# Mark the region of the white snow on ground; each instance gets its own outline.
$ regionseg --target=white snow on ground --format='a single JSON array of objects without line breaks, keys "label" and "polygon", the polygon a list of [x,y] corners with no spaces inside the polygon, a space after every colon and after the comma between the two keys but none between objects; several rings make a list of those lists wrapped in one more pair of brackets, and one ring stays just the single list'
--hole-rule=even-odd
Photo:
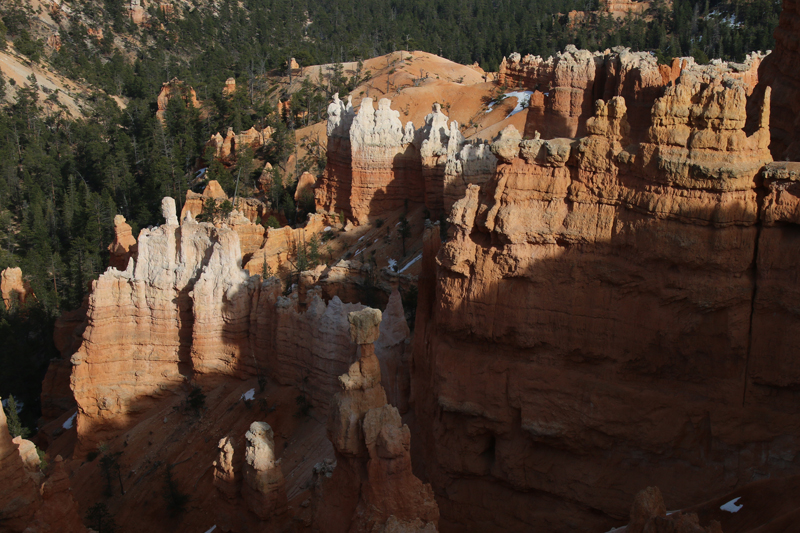
[{"label": "white snow on ground", "polygon": [[389,258],[388,261],[388,265],[390,269],[396,271],[397,262],[398,261],[392,258]]},{"label": "white snow on ground", "polygon": [[255,388],[249,390],[241,396],[241,400],[242,399],[249,401],[254,399],[255,392]]},{"label": "white snow on ground", "polygon": [[737,501],[742,497],[738,497],[720,506],[720,509],[731,513],[735,513],[742,509],[744,505],[737,505]]},{"label": "white snow on ground", "polygon": [[[527,108],[533,91],[515,91],[504,94],[501,99],[490,103],[485,113],[489,113],[492,111],[495,104],[509,97],[517,97],[517,103],[512,112],[505,118],[509,118]],[[547,95],[550,93],[544,93]]]},{"label": "white snow on ground", "polygon": [[514,109],[506,118],[509,118],[527,108],[530,101],[530,98],[533,93],[532,91],[516,91],[505,94],[505,98],[512,97],[517,97],[517,103]]},{"label": "white snow on ground", "polygon": [[323,230],[324,232],[328,232],[332,230],[332,227],[330,226],[326,226]]},{"label": "white snow on ground", "polygon": [[216,530],[216,525],[214,525],[209,529],[204,533],[211,533]]},{"label": "white snow on ground", "polygon": [[399,272],[400,273],[404,272],[406,270],[412,265],[421,259],[422,255],[421,252],[418,256],[413,259],[402,268]]},{"label": "white snow on ground", "polygon": [[73,426],[76,419],[77,413],[78,412],[76,412],[62,424],[62,427],[67,430],[71,429]]},{"label": "white snow on ground", "polygon": [[359,242],[367,236],[365,235],[364,235],[360,237],[357,242]]}]

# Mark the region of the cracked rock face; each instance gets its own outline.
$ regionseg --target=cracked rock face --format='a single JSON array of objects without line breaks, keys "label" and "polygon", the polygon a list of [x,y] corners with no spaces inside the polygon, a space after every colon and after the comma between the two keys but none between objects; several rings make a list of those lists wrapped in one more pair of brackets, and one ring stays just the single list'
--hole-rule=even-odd
[{"label": "cracked rock face", "polygon": [[[437,268],[426,290],[421,282],[412,379],[412,398],[425,470],[442,502],[442,520],[456,530],[474,530],[474,516],[492,514],[492,531],[540,526],[550,531],[601,529],[625,518],[634,495],[646,484],[658,484],[670,497],[670,509],[705,500],[763,472],[795,472],[795,467],[780,457],[756,453],[764,444],[787,451],[800,445],[791,431],[800,421],[790,406],[800,371],[792,358],[798,348],[796,337],[785,333],[800,327],[800,316],[789,303],[800,290],[791,269],[798,262],[797,190],[794,165],[773,163],[768,149],[770,90],[757,94],[739,70],[712,80],[712,67],[687,67],[677,82],[651,103],[650,127],[634,129],[627,98],[618,97],[594,103],[583,138],[521,139],[507,131],[491,147],[500,160],[495,175],[481,186],[469,186],[449,216],[455,232],[431,261]],[[584,512],[585,507],[600,510],[604,516]]]}]

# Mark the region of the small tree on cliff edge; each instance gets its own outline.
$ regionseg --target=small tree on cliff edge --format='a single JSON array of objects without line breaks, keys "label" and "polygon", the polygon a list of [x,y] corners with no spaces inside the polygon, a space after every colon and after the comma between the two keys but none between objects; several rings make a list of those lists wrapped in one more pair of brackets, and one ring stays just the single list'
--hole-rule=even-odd
[{"label": "small tree on cliff edge", "polygon": [[8,430],[12,437],[20,436],[24,439],[30,435],[30,431],[27,427],[23,426],[20,420],[16,401],[12,395],[8,397],[6,409]]}]

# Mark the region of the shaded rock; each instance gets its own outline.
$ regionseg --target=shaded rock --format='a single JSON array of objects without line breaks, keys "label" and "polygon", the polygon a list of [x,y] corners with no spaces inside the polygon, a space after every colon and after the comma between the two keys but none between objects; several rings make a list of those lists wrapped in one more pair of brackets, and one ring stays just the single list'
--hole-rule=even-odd
[{"label": "shaded rock", "polygon": [[121,215],[116,215],[114,219],[114,224],[115,240],[107,247],[110,253],[109,266],[121,270],[125,270],[131,257],[136,253],[136,240],[133,236],[131,226],[126,223],[126,219]]},{"label": "shaded rock", "polygon": [[287,504],[284,479],[279,464],[276,460],[273,432],[270,426],[265,422],[253,422],[245,436],[247,442],[243,470],[242,496],[251,510],[264,521],[275,515],[285,512]]}]

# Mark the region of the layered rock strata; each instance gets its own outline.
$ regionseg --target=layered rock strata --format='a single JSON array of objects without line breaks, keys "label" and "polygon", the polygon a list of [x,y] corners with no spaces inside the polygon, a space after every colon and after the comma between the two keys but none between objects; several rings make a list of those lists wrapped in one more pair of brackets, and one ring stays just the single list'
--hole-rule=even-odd
[{"label": "layered rock strata", "polygon": [[176,387],[194,372],[244,375],[253,367],[248,334],[251,299],[258,283],[240,268],[241,255],[237,234],[229,229],[188,221],[178,226],[173,199],[165,197],[164,206],[165,226],[142,230],[139,237],[137,257],[124,272],[111,268],[93,283],[87,314],[88,322],[80,349],[72,356],[71,386],[79,407],[78,432],[81,443],[87,445],[103,440],[103,431],[114,431],[129,416],[146,408],[151,398],[161,395],[167,389]]},{"label": "layered rock strata", "polygon": [[[278,278],[263,280],[242,268],[238,233],[224,224],[197,223],[189,216],[178,226],[173,199],[165,198],[163,205],[166,224],[140,232],[137,254],[123,271],[110,267],[92,286],[80,348],[72,355],[71,387],[79,408],[77,423],[79,452],[93,449],[98,443],[135,424],[137,415],[150,407],[158,397],[180,391],[188,380],[212,381],[221,377],[245,378],[252,376],[270,377],[282,384],[295,386],[308,396],[309,403],[324,413],[336,389],[337,379],[357,357],[356,348],[348,340],[347,313],[361,308],[360,304],[343,304],[337,297],[326,303],[312,281],[320,276],[308,272],[311,281],[285,297]],[[401,332],[408,330],[402,313],[393,312],[384,347],[386,359],[399,363],[397,351],[406,344]],[[314,215],[320,228],[325,217]]]},{"label": "layered rock strata", "polygon": [[743,64],[718,62],[705,66],[695,65],[693,58],[674,58],[672,65],[658,65],[656,57],[646,52],[633,52],[620,46],[609,51],[591,53],[569,45],[564,51],[545,59],[539,56],[512,54],[501,63],[499,71],[499,83],[503,86],[524,88],[532,92],[525,130],[525,137],[533,137],[537,131],[546,139],[561,137],[574,137],[587,135],[586,122],[592,115],[594,101],[598,99],[608,100],[615,96],[623,96],[627,102],[630,124],[635,138],[641,139],[649,125],[651,108],[656,98],[661,96],[665,87],[674,83],[686,69],[696,74],[702,72],[709,82],[720,79],[723,75],[743,80],[749,96],[758,81],[758,69],[764,56],[759,53],[750,54]]},{"label": "layered rock strata", "polygon": [[350,128],[351,160],[352,177],[350,199],[350,212],[357,223],[365,223],[371,213],[390,211],[402,207],[405,201],[422,202],[423,186],[419,161],[411,144],[414,139],[414,128],[410,122],[404,128],[399,118],[399,112],[390,108],[391,101],[384,98],[379,101],[377,110],[373,108],[372,98],[364,98]]},{"label": "layered rock strata", "polygon": [[687,71],[654,102],[645,141],[633,144],[625,98],[597,102],[586,124],[587,137],[523,140],[519,133],[506,129],[491,148],[500,161],[496,175],[482,186],[471,185],[450,213],[455,232],[438,253],[435,277],[420,281],[411,395],[421,453],[417,465],[438,492],[444,527],[454,530],[495,531],[540,527],[549,531],[598,530],[624,519],[634,494],[647,482],[655,482],[669,493],[671,509],[702,500],[760,476],[791,474],[800,420],[789,407],[794,397],[796,339],[785,333],[800,327],[800,318],[789,303],[796,295],[796,223],[793,167],[767,165],[763,203],[762,168],[769,163],[769,90],[756,102],[753,133],[745,131],[747,100],[753,89],[736,74],[710,83],[703,71]]},{"label": "layered rock strata", "polygon": [[381,384],[380,364],[372,346],[380,337],[381,311],[369,308],[348,314],[351,341],[359,346],[360,358],[339,378],[341,390],[335,397],[328,419],[328,435],[335,448],[336,464],[332,477],[323,479],[315,509],[315,526],[322,532],[371,531],[436,531],[439,513],[431,488],[411,474],[410,431],[402,422],[396,408],[387,404],[386,395]]},{"label": "layered rock strata", "polygon": [[460,132],[458,122],[451,123],[438,104],[434,104],[432,113],[426,116],[423,126],[417,130],[410,121],[403,127],[399,119],[399,112],[391,109],[391,101],[382,98],[376,111],[371,100],[365,97],[356,115],[349,103],[345,104],[337,99],[329,106],[328,131],[328,164],[314,191],[318,210],[348,214],[356,223],[363,224],[373,217],[404,206],[409,202],[425,205],[434,217],[449,210],[454,201],[460,197],[469,183],[483,183],[493,175],[497,163],[486,143],[466,141]]},{"label": "layered rock strata", "polygon": [[327,107],[327,161],[325,171],[315,192],[315,202],[319,210],[336,213],[344,212],[351,213],[350,202],[350,191],[352,183],[352,176],[350,130],[355,114],[350,97],[346,103],[340,100],[338,94],[334,94],[334,101]]}]

